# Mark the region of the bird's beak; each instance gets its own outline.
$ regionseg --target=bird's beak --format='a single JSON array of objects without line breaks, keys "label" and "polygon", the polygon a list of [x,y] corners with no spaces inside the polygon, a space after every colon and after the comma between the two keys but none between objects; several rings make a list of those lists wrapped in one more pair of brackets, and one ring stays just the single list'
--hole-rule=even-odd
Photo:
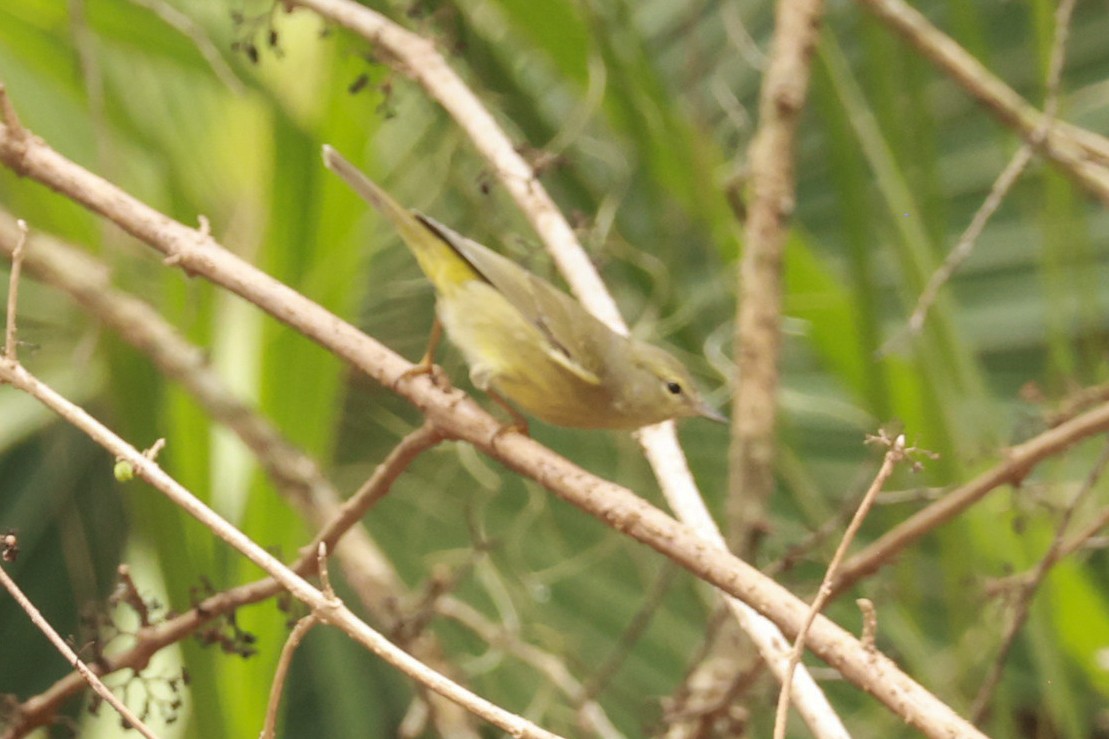
[{"label": "bird's beak", "polygon": [[726,424],[729,423],[729,419],[710,405],[702,401],[696,408],[698,415],[718,423]]}]

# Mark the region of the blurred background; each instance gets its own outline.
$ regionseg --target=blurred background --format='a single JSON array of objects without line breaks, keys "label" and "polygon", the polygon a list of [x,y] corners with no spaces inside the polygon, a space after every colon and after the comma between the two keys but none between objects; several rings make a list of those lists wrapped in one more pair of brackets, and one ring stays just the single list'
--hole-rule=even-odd
[{"label": "blurred background", "polygon": [[[887,423],[940,456],[919,473],[900,472],[860,535],[870,541],[953,486],[996,463],[1003,449],[1045,429],[1043,414],[1079,388],[1106,380],[1109,215],[1054,168],[1035,160],[935,306],[921,335],[895,342],[923,286],[963,230],[1020,141],[856,4],[831,2],[799,136],[797,213],[788,253],[778,484],[756,566],[774,567],[779,580],[803,597],[814,590],[839,536],[811,545],[812,533],[850,513],[881,458],[863,439]],[[432,319],[432,291],[397,238],[320,163],[320,145],[332,144],[409,204],[558,281],[537,239],[454,123],[364,41],[310,13],[237,0],[28,0],[0,4],[0,75],[25,125],[64,155],[188,226],[204,215],[221,244],[416,361]],[[531,160],[573,224],[637,334],[657,339],[681,355],[717,407],[730,407],[732,334],[747,152],[773,19],[772,3],[754,1],[417,0],[368,4],[434,41]],[[547,651],[584,684],[618,731],[630,737],[665,733],[664,700],[679,693],[716,619],[713,592],[679,569],[460,444],[445,443],[419,459],[364,524],[413,594],[446,575],[456,596],[523,641]],[[143,594],[180,613],[206,593],[258,578],[259,571],[143,483],[117,483],[108,454],[12,388],[0,388],[0,529],[18,529],[23,555],[9,570],[58,630],[85,644],[90,616],[114,589],[116,565],[127,561]],[[343,493],[352,492],[419,418],[414,410],[293,331],[237,298],[162,264],[160,255],[40,185],[1,169],[0,208],[92,255],[111,269],[113,285],[144,300],[202,349],[224,381],[315,459]],[[1051,540],[1061,507],[1088,473],[1101,445],[1090,441],[1039,467],[1019,490],[1001,489],[831,606],[829,616],[857,633],[856,596],[872,598],[879,612],[879,647],[964,715],[995,658],[1011,608],[990,589],[994,579],[1034,567]],[[20,296],[21,359],[35,373],[140,448],[166,437],[160,461],[177,479],[277,555],[290,560],[313,533],[263,475],[245,447],[135,349],[63,294],[26,277]],[[982,729],[996,737],[1109,737],[1109,559],[1093,547],[1058,564],[1039,591]],[[290,614],[272,601],[237,611],[235,624],[255,638],[249,659],[189,639],[160,655],[141,680],[111,677],[168,737],[241,737],[257,733]],[[336,632],[316,628],[298,651],[284,704],[284,736],[393,737],[413,697],[409,682]],[[1042,105],[1054,2],[917,2],[916,6],[1034,104]],[[455,673],[480,694],[565,735],[582,736],[574,702],[508,649],[441,617],[430,625]],[[1060,117],[1098,132],[1109,130],[1109,5],[1093,0],[1078,4],[1062,84]],[[582,466],[663,505],[648,467],[628,434],[558,430],[534,422],[533,435]],[[0,601],[0,691],[26,701],[70,669],[6,597]],[[728,430],[694,419],[679,428],[695,477],[725,529]],[[906,736],[900,719],[814,662],[835,707],[857,737]],[[751,736],[769,736],[777,685],[764,675],[740,695]],[[107,709],[92,717],[77,700],[51,735],[119,736],[119,720]],[[455,383],[470,388],[457,353],[440,354]],[[1101,484],[1079,521],[1108,504]],[[134,628],[125,609],[116,609],[116,628]],[[808,543],[783,571],[781,558]]]}]

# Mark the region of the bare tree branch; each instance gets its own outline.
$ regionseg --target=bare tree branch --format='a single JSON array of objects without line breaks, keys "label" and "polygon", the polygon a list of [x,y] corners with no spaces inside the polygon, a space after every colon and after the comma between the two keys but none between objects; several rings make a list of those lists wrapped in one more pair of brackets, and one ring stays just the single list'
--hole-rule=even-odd
[{"label": "bare tree branch", "polygon": [[[0,583],[27,614],[32,622],[48,639],[66,660],[69,664],[73,665],[81,679],[85,682],[120,714],[125,723],[149,739],[156,739],[156,735],[127,707],[125,703],[107,688],[92,669],[82,661],[74,651],[42,615],[11,578],[4,568],[0,565]],[[5,357],[5,364],[13,361]]]},{"label": "bare tree branch", "polygon": [[11,263],[11,268],[9,276],[9,286],[7,299],[5,337],[3,352],[5,358],[13,362],[17,360],[17,320],[18,294],[22,267],[24,260],[24,248],[27,236],[27,227],[25,222],[19,219],[16,223],[19,234],[10,253]]},{"label": "bare tree branch", "polygon": [[[934,272],[920,295],[907,323],[906,331],[913,335],[918,334],[924,325],[928,312],[944,286],[956,271],[970,256],[977,240],[987,223],[1031,161],[1034,151],[1040,146],[1054,124],[1059,102],[1059,91],[1071,18],[1076,0],[1061,0],[1055,14],[1055,31],[1046,83],[1047,92],[1043,117],[1029,138],[1017,151],[995,181],[990,192],[940,267]],[[901,339],[899,335],[886,342],[887,348]]]},{"label": "bare tree branch", "polygon": [[269,574],[296,598],[306,604],[321,621],[337,627],[357,642],[411,678],[446,697],[493,724],[516,735],[552,739],[555,735],[469,691],[394,645],[370,627],[339,601],[316,588],[222,518],[162,470],[155,462],[124,441],[77,406],[71,403],[29,373],[20,365],[5,358],[0,361],[0,379],[34,397],[118,458],[130,463],[136,475],[152,485],[187,513],[203,523],[210,530]]},{"label": "bare tree branch", "polygon": [[[482,103],[443,58],[432,42],[399,26],[381,14],[349,0],[288,0],[288,5],[304,7],[359,34],[385,52],[399,70],[416,81],[435,100],[442,105],[471,140],[542,239],[560,271],[584,306],[616,331],[627,334],[627,329],[612,299],[570,227],[525,160]],[[723,542],[689,470],[671,421],[636,433],[671,508],[677,516],[709,541]],[[784,655],[778,651],[782,636],[774,626],[740,603],[730,606],[768,664],[783,664]],[[795,701],[804,709],[806,718],[819,717],[814,725],[819,726],[821,722],[838,723],[838,719],[810,675],[803,671],[797,680]]]},{"label": "bare tree branch", "polygon": [[1017,484],[1026,477],[1035,466],[1044,460],[1060,453],[1078,442],[1109,430],[1109,404],[1104,404],[1003,452],[1004,459],[997,465],[971,481],[954,489],[939,500],[923,509],[879,538],[846,562],[832,589],[838,595],[861,579],[894,560],[898,554],[926,534],[950,520],[993,490],[1007,484]]},{"label": "bare tree branch", "polygon": [[760,92],[758,127],[749,148],[750,196],[739,275],[739,299],[735,329],[736,374],[729,467],[728,515],[733,548],[742,556],[751,559],[764,524],[765,505],[775,487],[774,462],[777,418],[782,297],[782,257],[795,204],[794,147],[796,130],[807,98],[812,56],[818,40],[823,11],[823,0],[779,0],[776,6],[775,30],[767,69]]},{"label": "bare tree branch", "polygon": [[[674,560],[690,572],[750,605],[775,623],[785,634],[796,634],[807,610],[803,603],[749,565],[723,551],[624,488],[591,475],[532,440],[518,435],[497,435],[500,424],[459,391],[438,389],[428,378],[405,376],[410,364],[329,312],[220,247],[209,235],[177,223],[59,155],[40,141],[16,141],[5,125],[0,130],[0,160],[101,214],[167,255],[181,268],[224,286],[266,310],[413,402],[447,435],[465,439],[514,470],[533,479],[563,499]],[[853,636],[821,616],[814,624],[810,637],[811,650],[857,684],[872,693],[907,722],[934,736],[979,735],[975,729],[898,669],[890,659],[865,651]],[[320,608],[325,606],[317,590],[289,577],[281,582]],[[216,528],[217,533],[234,538],[242,535]],[[191,513],[194,506],[181,504]]]},{"label": "bare tree branch", "polygon": [[[89,668],[101,675],[128,669],[137,673],[144,669],[152,656],[160,650],[194,633],[209,623],[242,607],[271,598],[285,589],[274,578],[267,578],[206,597],[186,612],[164,622],[142,626],[134,636],[134,645],[122,653],[108,656]],[[362,545],[352,547],[355,556],[348,556],[347,580],[359,594],[370,612],[392,631],[401,616],[391,604],[401,590],[398,582],[386,589],[392,596],[378,592],[382,560],[368,538],[370,549],[368,557]],[[9,722],[2,739],[15,739],[48,722],[64,701],[82,689],[83,681],[75,672],[58,681],[43,693],[24,701],[19,707],[17,721]],[[415,456],[413,452],[426,436],[419,431],[403,440],[378,467],[359,493],[364,497],[376,497],[384,493]],[[335,505],[334,520],[322,526],[315,543],[325,543],[331,548],[338,540],[340,548],[351,546],[351,536],[340,538],[350,517]],[[315,547],[306,547],[291,570],[306,578],[315,573],[318,560]],[[465,729],[454,717],[446,716],[452,735],[465,736]],[[409,648],[418,656],[424,655],[420,644],[435,645],[423,640]],[[361,528],[355,528],[351,532],[365,534]],[[437,707],[436,716],[443,714],[442,707]],[[371,580],[371,587],[366,587],[366,580]]]},{"label": "bare tree branch", "polygon": [[[25,264],[29,273],[63,291],[150,358],[169,377],[180,382],[213,419],[231,428],[252,452],[278,491],[285,495],[310,525],[337,551],[346,579],[369,613],[389,630],[400,616],[394,605],[404,600],[407,591],[396,572],[363,528],[353,526],[378,497],[387,493],[393,480],[407,467],[409,462],[441,438],[425,428],[405,438],[354,496],[346,504],[312,458],[286,439],[269,421],[235,395],[205,360],[203,351],[189,343],[149,305],[113,288],[105,266],[81,252],[39,232],[32,234]],[[431,693],[434,720],[440,733],[462,734],[468,714]],[[15,221],[0,212],[0,252],[11,253],[22,237]],[[432,635],[406,647],[422,659],[441,668],[441,653]],[[73,693],[81,686],[69,683]]]},{"label": "bare tree branch", "polygon": [[[787,675],[791,673],[802,658],[808,631],[817,614],[821,612],[832,595],[831,586],[848,549],[856,536],[865,518],[886,482],[893,473],[896,465],[904,459],[908,451],[903,434],[891,440],[883,433],[877,439],[890,446],[872,483],[863,497],[828,566],[820,587],[800,631],[795,640],[789,662]],[[787,727],[790,696],[788,691],[780,690],[775,719],[774,739],[784,739]]]},{"label": "bare tree branch", "polygon": [[[894,31],[900,35],[967,92],[980,102],[1004,125],[1012,129],[1081,186],[1109,205],[1109,140],[1090,131],[1061,122],[1051,123],[1048,116],[1028,103],[958,44],[935,27],[918,11],[901,0],[857,0]],[[1045,127],[1045,120],[1048,124],[1042,141],[1037,141],[1037,131]]]},{"label": "bare tree branch", "polygon": [[1051,569],[1057,561],[1064,544],[1064,539],[1075,512],[1094,487],[1109,464],[1109,445],[1106,445],[1084,481],[1071,496],[1057,525],[1054,537],[1040,562],[1030,575],[1022,581],[1011,619],[1004,632],[998,653],[984,679],[972,705],[971,713],[976,722],[982,721],[1002,676],[1007,659],[1017,637],[1027,620],[1035,594]]}]

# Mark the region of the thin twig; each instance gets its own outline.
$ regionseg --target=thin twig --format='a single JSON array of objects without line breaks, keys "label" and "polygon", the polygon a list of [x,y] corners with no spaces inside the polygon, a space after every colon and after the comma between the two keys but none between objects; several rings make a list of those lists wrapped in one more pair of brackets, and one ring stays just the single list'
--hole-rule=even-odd
[{"label": "thin twig", "polygon": [[1063,512],[1050,545],[1030,577],[1022,584],[1012,618],[1005,631],[998,653],[987,674],[972,705],[970,713],[977,724],[983,720],[991,699],[1001,678],[1007,658],[1030,613],[1031,605],[1037,590],[1050,570],[1058,560],[1063,546],[1063,541],[1075,512],[1094,487],[1109,464],[1109,443],[1107,443],[1082,485],[1074,493]]},{"label": "thin twig", "polygon": [[145,628],[151,626],[151,613],[147,603],[141,595],[131,574],[131,568],[126,564],[120,564],[117,569],[117,573],[119,580],[119,585],[116,592],[111,597],[110,603],[124,603],[135,613],[139,620],[140,628]]},{"label": "thin twig", "polygon": [[[1035,149],[1031,144],[1025,143],[1017,151],[992,185],[991,190],[956,243],[942,263],[933,273],[920,295],[903,331],[894,334],[878,351],[883,355],[888,354],[910,337],[919,334],[930,310],[943,286],[971,255],[979,237],[992,216],[1000,206],[1031,160]],[[1050,123],[1045,121],[1045,127],[1040,133],[1041,137]]]},{"label": "thin twig", "polygon": [[156,464],[75,405],[38,380],[21,366],[6,359],[0,362],[0,379],[33,396],[114,455],[131,463],[136,474],[168,497],[171,501],[280,582],[282,586],[307,605],[325,622],[334,626],[405,674],[499,727],[520,736],[551,738],[555,735],[475,694],[411,656],[384,638],[348,609],[314,587],[217,514],[166,473]]},{"label": "thin twig", "polygon": [[[312,628],[320,623],[320,617],[314,612],[298,620],[286,641],[279,658],[271,688],[263,728],[260,734],[261,739],[272,739],[275,735],[277,716],[282,694],[293,656],[303,639]],[[320,575],[322,592],[326,595],[335,598],[327,567],[327,545],[321,542],[317,548],[317,569]]]},{"label": "thin twig", "polygon": [[225,86],[235,94],[240,95],[245,92],[245,86],[221,55],[216,46],[201,27],[191,18],[166,2],[159,0],[129,0],[134,4],[150,11],[156,15],[169,26],[191,40],[215,74]]},{"label": "thin twig", "polygon": [[0,118],[12,137],[18,140],[25,140],[30,135],[22,125],[13,105],[4,83],[0,82]]},{"label": "thin twig", "polygon": [[855,601],[863,617],[863,630],[860,639],[865,648],[872,650],[876,648],[875,643],[877,632],[877,613],[873,602],[865,598],[860,598]]},{"label": "thin twig", "polygon": [[451,596],[438,598],[435,607],[437,613],[462,625],[490,645],[503,650],[530,665],[576,704],[583,723],[586,727],[605,739],[617,739],[622,735],[609,719],[600,705],[593,700],[587,687],[572,674],[563,660],[521,639],[502,624],[491,621],[471,605]]},{"label": "thin twig", "polygon": [[1104,383],[1094,386],[1083,388],[1064,398],[1057,408],[1044,414],[1044,423],[1049,427],[1055,427],[1083,412],[1092,406],[1109,401],[1109,383]]},{"label": "thin twig", "polygon": [[441,442],[444,438],[442,432],[432,424],[424,423],[401,440],[355,493],[336,511],[331,520],[317,535],[310,547],[313,551],[322,544],[334,550],[343,534],[361,520],[365,513],[387,494],[395,481],[416,457]]},{"label": "thin twig", "polygon": [[13,362],[17,360],[17,320],[18,292],[26,242],[28,231],[25,221],[18,219],[17,224],[20,231],[20,236],[11,254],[11,266],[9,278],[9,287],[7,299],[6,329],[5,334],[4,357]]},{"label": "thin twig", "polygon": [[[1040,566],[1052,567],[1060,561],[1091,545],[1091,541],[1100,534],[1103,529],[1109,526],[1109,507],[1100,510],[1079,532],[1055,549],[1048,550],[1035,568],[993,580],[986,589],[987,595],[1025,589],[1029,583],[1036,578]],[[1104,543],[1099,544],[1104,547]]]},{"label": "thin twig", "polygon": [[867,575],[894,561],[899,553],[928,533],[950,520],[1000,486],[1019,483],[1041,462],[1060,453],[1079,441],[1109,430],[1109,402],[1057,426],[1017,446],[1004,450],[1002,461],[973,480],[958,487],[901,523],[849,559],[843,566],[839,576],[833,585],[834,595],[838,595]]},{"label": "thin twig", "polygon": [[[267,578],[210,596],[185,613],[169,620],[140,630],[134,637],[134,644],[124,652],[105,658],[103,665],[105,674],[125,669],[137,672],[143,669],[153,654],[193,633],[208,623],[240,608],[272,597],[284,589],[274,578]],[[59,680],[45,692],[24,701],[17,712],[18,724],[10,723],[4,738],[20,736],[45,723],[66,698],[76,693],[83,683],[72,674]],[[348,570],[347,580],[362,597],[374,615],[388,625],[397,617],[393,609],[383,606],[401,595],[394,590],[391,596],[368,598],[364,593],[368,572],[379,572],[381,564],[371,564],[381,558],[368,557],[359,550],[359,556],[352,557],[354,570]],[[394,450],[378,467],[371,478],[379,492],[390,485],[416,456]],[[331,514],[336,518],[321,527],[327,542],[339,541],[347,527],[355,523],[336,503]],[[317,547],[306,547],[291,569],[306,578],[316,572],[319,560]],[[415,648],[426,642],[426,637],[411,648],[415,654],[423,655]],[[412,434],[400,444],[414,444]],[[349,537],[343,537],[341,546],[349,546]]]},{"label": "thin twig", "polygon": [[[1004,125],[1013,129],[1027,141],[1031,141],[1035,132],[1040,129],[1044,116],[967,51],[929,22],[923,14],[902,0],[856,0],[916,48],[951,79],[976,99]],[[1104,202],[1109,203],[1109,139],[1084,129],[1061,122],[1051,127],[1037,149],[1049,160],[1080,185]]]},{"label": "thin twig", "polygon": [[268,700],[264,724],[260,734],[261,739],[272,739],[275,735],[277,717],[284,686],[293,657],[302,640],[312,628],[320,623],[319,617],[314,612],[298,620],[283,646],[275,672]]},{"label": "thin twig", "polygon": [[622,667],[633,646],[642,636],[650,624],[651,619],[660,607],[661,603],[674,579],[677,569],[672,566],[666,566],[653,581],[647,593],[643,596],[641,605],[628,621],[627,625],[619,636],[613,643],[608,656],[597,665],[586,682],[583,693],[585,699],[592,700],[602,693],[609,681]]},{"label": "thin twig", "polygon": [[[970,256],[984,228],[1022,174],[1055,123],[1059,102],[1059,94],[1071,18],[1076,0],[1061,0],[1055,15],[1055,31],[1047,75],[1044,113],[1037,126],[1013,156],[994,183],[989,194],[975,213],[970,223],[941,265],[932,275],[920,295],[905,329],[908,335],[916,335],[922,329],[928,313],[943,287]],[[907,336],[899,333],[886,342],[881,352],[886,353],[894,345],[901,342]]]},{"label": "thin twig", "polygon": [[[706,544],[723,552],[727,551],[726,543],[692,482],[692,478],[673,431],[673,421],[643,429],[638,432],[656,469],[667,501],[680,520],[694,528],[698,537]],[[726,597],[722,599],[741,630],[750,637],[760,656],[779,680],[783,679],[787,655],[783,648],[783,636],[777,625],[741,599]],[[801,668],[790,683],[798,709],[810,729],[819,737],[842,737],[847,735],[842,723],[807,669]],[[669,466],[679,468],[673,475],[668,470]],[[684,485],[693,489],[685,491]]]},{"label": "thin twig", "polygon": [[33,624],[42,632],[90,687],[119,713],[126,725],[137,730],[147,739],[156,739],[156,734],[115,695],[79,657],[43,616],[12,579],[4,568],[0,566],[0,582],[13,598],[28,615]]},{"label": "thin twig", "polygon": [[1063,545],[1056,553],[1051,564],[1065,557],[1069,556],[1077,551],[1090,545],[1091,540],[1100,533],[1102,529],[1109,525],[1109,508],[1105,508],[1077,534]]},{"label": "thin twig", "polygon": [[[805,538],[787,548],[781,556],[762,567],[761,571],[776,579],[792,570],[798,563],[803,562],[848,525],[857,510],[856,495],[847,495],[841,503],[816,529],[811,531]],[[883,502],[889,502],[890,492],[883,496]]]},{"label": "thin twig", "polygon": [[[818,592],[795,640],[786,673],[790,678],[804,653],[806,638],[813,622],[833,594],[832,585],[837,576],[840,565],[879,493],[899,462],[903,460],[908,452],[903,434],[889,441],[884,434],[877,438],[890,445],[881,466],[871,485],[863,497],[854,516],[829,564]],[[783,687],[778,697],[774,734],[774,739],[784,739],[788,721],[788,711],[790,703],[790,692]]]}]

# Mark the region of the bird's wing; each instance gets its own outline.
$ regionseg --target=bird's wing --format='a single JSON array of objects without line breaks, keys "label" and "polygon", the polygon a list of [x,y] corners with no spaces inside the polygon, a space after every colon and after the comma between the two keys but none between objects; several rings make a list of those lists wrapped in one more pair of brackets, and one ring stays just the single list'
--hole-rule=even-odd
[{"label": "bird's wing", "polygon": [[508,259],[422,214],[416,214],[417,218],[466,260],[487,281],[492,285],[530,322],[538,329],[548,342],[547,354],[556,362],[589,384],[600,385],[602,381],[598,373],[602,359],[589,343],[604,335],[596,330],[610,331],[606,327],[590,315],[570,296]]}]

